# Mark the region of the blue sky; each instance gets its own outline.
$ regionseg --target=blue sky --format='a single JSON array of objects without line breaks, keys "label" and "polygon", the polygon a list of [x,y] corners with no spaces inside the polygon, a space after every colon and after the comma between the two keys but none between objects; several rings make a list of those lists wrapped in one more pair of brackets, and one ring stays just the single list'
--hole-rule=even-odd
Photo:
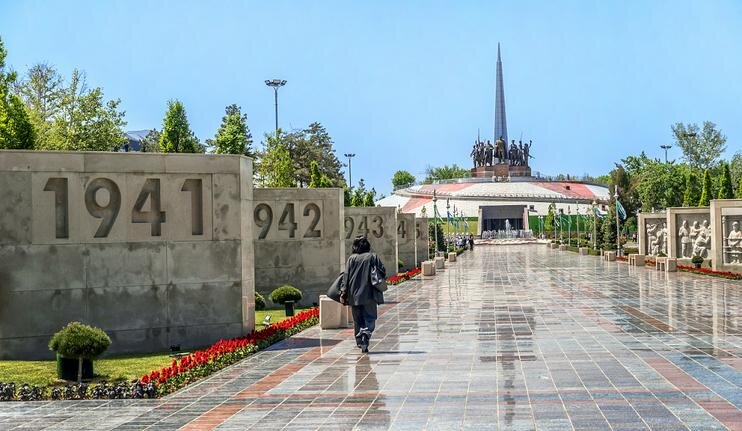
[{"label": "blue sky", "polygon": [[[167,99],[178,98],[185,104],[193,130],[202,140],[214,135],[226,105],[237,102],[246,113],[253,136],[259,140],[274,127],[272,91],[264,85],[264,79],[281,78],[289,82],[280,92],[280,123],[283,128],[302,128],[314,120],[324,124],[334,139],[338,154],[356,152],[353,167],[354,182],[361,177],[381,192],[389,193],[392,172],[404,168],[421,178],[425,167],[455,162],[470,167],[469,152],[479,128],[484,138],[493,135],[494,81],[497,42],[502,44],[509,135],[534,140],[532,168],[544,173],[603,174],[621,157],[642,151],[661,158],[660,144],[672,143],[671,123],[715,121],[728,137],[727,156],[742,149],[742,1],[526,1],[520,2],[326,1],[214,2],[192,1],[4,1],[0,2],[0,33],[9,51],[9,64],[21,72],[38,61],[50,62],[68,76],[74,66],[86,71],[90,85],[102,86],[107,97],[122,99],[129,130],[160,127]],[[673,147],[670,158],[681,156]]]}]

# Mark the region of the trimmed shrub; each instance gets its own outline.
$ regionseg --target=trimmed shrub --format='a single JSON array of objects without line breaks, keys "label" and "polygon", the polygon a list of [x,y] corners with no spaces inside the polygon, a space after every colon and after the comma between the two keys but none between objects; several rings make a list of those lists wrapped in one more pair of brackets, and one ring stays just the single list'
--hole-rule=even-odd
[{"label": "trimmed shrub", "polygon": [[255,310],[259,311],[261,310],[265,310],[266,306],[265,300],[263,296],[259,293],[255,291]]},{"label": "trimmed shrub", "polygon": [[704,259],[700,256],[697,255],[692,257],[691,262],[692,264],[699,265],[703,263]]},{"label": "trimmed shrub", "polygon": [[293,286],[287,284],[279,287],[274,290],[270,293],[269,298],[272,302],[277,303],[283,305],[288,301],[294,301],[295,303],[301,300],[303,296],[302,292],[298,289]]},{"label": "trimmed shrub", "polygon": [[107,334],[99,328],[95,328],[78,322],[71,322],[53,336],[48,345],[51,350],[66,358],[78,358],[93,359],[101,355],[110,346],[111,341]]}]

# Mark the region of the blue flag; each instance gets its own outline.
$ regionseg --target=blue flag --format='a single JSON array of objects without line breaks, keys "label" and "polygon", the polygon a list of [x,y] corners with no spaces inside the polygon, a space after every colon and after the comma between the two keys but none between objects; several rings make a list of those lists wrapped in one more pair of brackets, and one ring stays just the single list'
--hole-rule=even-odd
[{"label": "blue flag", "polygon": [[627,216],[626,212],[623,206],[617,198],[616,201],[616,208],[619,215],[622,220],[625,220]]},{"label": "blue flag", "polygon": [[598,217],[602,218],[603,216],[598,209],[597,206],[593,206],[592,209],[593,209],[593,213]]}]

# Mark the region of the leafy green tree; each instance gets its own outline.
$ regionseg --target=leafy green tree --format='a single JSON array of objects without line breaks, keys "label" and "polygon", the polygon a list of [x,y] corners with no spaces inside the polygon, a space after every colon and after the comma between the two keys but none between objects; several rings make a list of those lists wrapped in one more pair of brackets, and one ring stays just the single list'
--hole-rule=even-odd
[{"label": "leafy green tree", "polygon": [[742,152],[736,152],[732,157],[729,162],[729,166],[731,174],[733,184],[738,184],[742,179]]},{"label": "leafy green tree", "polygon": [[741,178],[738,183],[738,186],[736,194],[736,198],[738,199],[742,199],[742,178]]},{"label": "leafy green tree", "polygon": [[446,165],[439,167],[432,167],[428,166],[426,169],[426,174],[425,183],[431,183],[437,180],[442,180],[471,177],[471,173],[468,169],[460,167],[456,164],[450,166]]},{"label": "leafy green tree", "polygon": [[364,199],[363,206],[368,207],[373,207],[376,205],[375,202],[376,191],[372,188],[371,190],[366,193]]},{"label": "leafy green tree", "polygon": [[351,190],[347,187],[343,187],[344,193],[344,206],[347,207],[351,207],[352,205],[352,199]]},{"label": "leafy green tree", "polygon": [[215,148],[214,152],[218,154],[239,154],[254,157],[254,152],[251,147],[252,141],[252,136],[247,125],[247,116],[241,112],[241,108],[235,104],[225,107],[225,114],[213,140],[207,140],[207,144]]},{"label": "leafy green tree", "polygon": [[643,166],[642,170],[637,173],[635,185],[641,204],[642,211],[648,212],[655,208],[664,208],[677,206],[681,206],[683,201],[685,177],[685,167],[681,165],[677,165],[673,163],[666,163],[655,160],[650,160]]},{"label": "leafy green tree", "polygon": [[318,165],[316,161],[312,161],[310,167],[310,177],[309,188],[320,188],[322,179],[322,175],[320,174]]},{"label": "leafy green tree", "polygon": [[698,202],[699,198],[697,191],[697,180],[695,175],[692,170],[689,170],[686,176],[685,185],[685,190],[683,198],[683,207],[689,207],[694,206]]},{"label": "leafy green tree", "polygon": [[394,173],[392,180],[393,188],[396,189],[405,187],[409,187],[415,183],[416,179],[411,173],[405,170],[399,170]]},{"label": "leafy green tree", "polygon": [[44,142],[39,142],[39,147],[43,149],[81,151],[117,151],[128,141],[122,128],[127,124],[124,118],[125,112],[119,109],[120,99],[103,101],[103,90],[99,87],[88,89],[84,73],[74,69],[69,84],[64,90],[60,105],[59,113],[55,116]]},{"label": "leafy green tree", "polygon": [[263,187],[296,187],[296,181],[294,175],[295,166],[289,152],[284,143],[281,129],[275,134],[265,134],[265,148],[261,155],[257,169],[259,173]]},{"label": "leafy green tree", "polygon": [[159,143],[161,152],[168,153],[203,153],[204,149],[199,142],[195,134],[191,131],[184,106],[179,100],[168,101],[168,108],[163,121],[163,128]]},{"label": "leafy green tree", "polygon": [[628,214],[634,214],[641,204],[637,187],[637,182],[634,178],[625,168],[622,164],[616,164],[614,169],[610,172],[609,189],[614,191],[617,184],[618,188],[619,198],[627,213]]},{"label": "leafy green tree", "polygon": [[553,203],[549,205],[547,214],[545,218],[544,229],[547,234],[554,231],[555,223],[555,204]]},{"label": "leafy green tree", "polygon": [[702,130],[694,123],[684,124],[679,122],[671,127],[677,145],[681,148],[684,158],[693,169],[707,169],[712,167],[720,158],[726,147],[726,138],[712,121],[704,121]]},{"label": "leafy green tree", "polygon": [[712,194],[711,187],[711,179],[710,174],[708,168],[704,172],[703,182],[701,194],[698,204],[699,207],[709,206],[710,202],[711,192]]},{"label": "leafy green tree", "polygon": [[15,82],[17,77],[15,72],[6,70],[6,65],[5,60],[7,56],[7,51],[4,46],[2,39],[0,39],[0,148],[15,149],[32,149],[34,146],[36,134],[25,108],[20,98],[16,95],[10,93],[11,87]]},{"label": "leafy green tree", "polygon": [[352,194],[351,203],[351,207],[363,207],[366,197],[366,192],[365,183],[363,179],[361,179],[358,186],[354,190]]},{"label": "leafy green tree", "polygon": [[342,165],[336,156],[332,140],[328,133],[320,123],[314,122],[304,129],[283,134],[283,141],[290,154],[295,166],[295,178],[300,187],[307,186],[311,180],[311,165],[313,161],[317,163],[320,174],[327,176],[333,186],[342,187],[345,183],[341,170]]},{"label": "leafy green tree", "polygon": [[0,101],[0,149],[33,149],[35,141],[35,131],[26,111],[22,101],[18,96],[12,94],[6,97],[7,100]]},{"label": "leafy green tree", "polygon": [[16,84],[16,92],[22,99],[27,109],[31,121],[37,134],[37,147],[42,148],[49,139],[50,131],[54,120],[60,113],[65,94],[64,79],[53,66],[45,63],[39,63],[34,65],[28,70],[23,79]]},{"label": "leafy green tree", "polygon": [[734,199],[734,192],[729,164],[723,162],[722,167],[722,174],[719,183],[718,199]]},{"label": "leafy green tree", "polygon": [[604,249],[615,250],[616,248],[616,215],[615,204],[611,204],[609,208],[609,212],[607,216],[602,219],[601,224],[601,235],[603,243],[602,245]]},{"label": "leafy green tree", "polygon": [[145,136],[142,140],[140,148],[140,152],[160,152],[161,150],[160,146],[161,132],[155,129],[151,129]]}]

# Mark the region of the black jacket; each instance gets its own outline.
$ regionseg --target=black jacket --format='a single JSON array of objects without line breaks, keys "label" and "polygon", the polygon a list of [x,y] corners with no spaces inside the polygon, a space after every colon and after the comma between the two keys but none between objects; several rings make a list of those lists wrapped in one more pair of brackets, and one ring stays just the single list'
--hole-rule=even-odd
[{"label": "black jacket", "polygon": [[363,253],[361,254],[353,254],[347,259],[343,287],[347,291],[348,305],[362,305],[371,303],[384,304],[383,293],[374,288],[371,282],[371,269],[375,264],[380,277],[386,279],[386,271],[380,259],[373,253]]}]

